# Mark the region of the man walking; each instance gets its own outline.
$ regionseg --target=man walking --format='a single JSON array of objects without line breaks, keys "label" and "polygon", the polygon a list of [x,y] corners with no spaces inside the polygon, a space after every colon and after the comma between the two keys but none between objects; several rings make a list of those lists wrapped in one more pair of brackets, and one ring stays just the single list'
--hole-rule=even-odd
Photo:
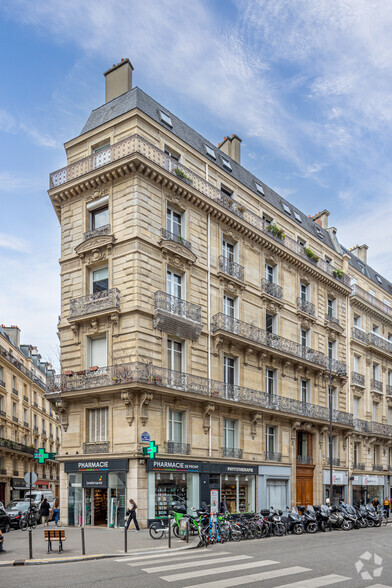
[{"label": "man walking", "polygon": [[387,519],[389,519],[390,506],[390,502],[388,498],[386,497],[383,503],[384,512]]},{"label": "man walking", "polygon": [[46,526],[48,526],[50,507],[50,506],[48,501],[45,497],[41,504],[40,509],[40,514],[42,522],[42,526],[44,527],[46,522]]}]

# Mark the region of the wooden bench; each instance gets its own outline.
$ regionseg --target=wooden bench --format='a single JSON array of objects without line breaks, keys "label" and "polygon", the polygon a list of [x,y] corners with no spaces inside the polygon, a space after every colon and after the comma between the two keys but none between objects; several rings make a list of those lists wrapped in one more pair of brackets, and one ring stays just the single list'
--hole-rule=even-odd
[{"label": "wooden bench", "polygon": [[59,552],[60,554],[63,550],[63,543],[66,539],[65,534],[65,530],[63,529],[45,529],[44,532],[45,541],[49,542],[48,543],[48,552],[49,554],[52,550],[52,541],[58,541],[59,543]]}]

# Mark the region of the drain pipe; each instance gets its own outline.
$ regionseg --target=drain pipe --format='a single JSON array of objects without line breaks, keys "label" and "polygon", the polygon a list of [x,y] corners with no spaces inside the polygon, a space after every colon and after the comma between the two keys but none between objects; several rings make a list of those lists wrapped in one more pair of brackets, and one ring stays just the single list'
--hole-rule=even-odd
[{"label": "drain pipe", "polygon": [[[211,249],[210,245],[211,233],[211,216],[208,212],[207,219],[207,254],[208,268],[207,277],[208,281],[207,290],[207,314],[208,336],[208,376],[209,382],[211,379],[211,307],[211,261],[210,257]],[[208,450],[208,454],[210,458],[212,455],[212,418],[210,413],[209,416],[209,429]],[[208,164],[206,164],[206,180],[208,183],[209,175]]]}]

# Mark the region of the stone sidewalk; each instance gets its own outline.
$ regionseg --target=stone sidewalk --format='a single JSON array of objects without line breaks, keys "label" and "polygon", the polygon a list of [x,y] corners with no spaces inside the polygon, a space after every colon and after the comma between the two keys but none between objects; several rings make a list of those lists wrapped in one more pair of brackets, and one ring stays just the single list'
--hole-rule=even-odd
[{"label": "stone sidewalk", "polygon": [[[65,530],[66,540],[63,544],[63,552],[58,554],[58,542],[52,542],[53,553],[47,554],[48,546],[44,539],[43,527],[39,526],[32,532],[33,542],[33,559],[38,563],[48,563],[65,559],[79,561],[84,557],[90,559],[96,557],[118,557],[125,554],[124,547],[124,529],[111,529],[95,527],[85,527],[85,556],[82,553],[81,529],[70,527],[57,527]],[[0,566],[5,564],[12,565],[15,560],[29,560],[29,535],[28,531],[12,530],[4,536],[4,551],[0,553]],[[159,540],[155,540],[150,537],[148,530],[143,529],[139,532],[130,529],[127,534],[127,541],[128,545],[127,556],[137,553],[154,552],[168,549],[168,540],[167,536]],[[185,541],[176,539],[172,535],[171,549],[181,549],[195,547],[198,542],[198,537],[190,537],[188,545]],[[50,525],[49,529],[57,528]]]}]

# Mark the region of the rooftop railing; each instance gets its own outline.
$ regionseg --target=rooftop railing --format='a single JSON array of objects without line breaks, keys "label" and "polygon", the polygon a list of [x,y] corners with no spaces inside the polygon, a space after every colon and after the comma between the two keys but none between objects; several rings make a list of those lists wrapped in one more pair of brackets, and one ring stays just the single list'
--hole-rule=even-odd
[{"label": "rooftop railing", "polygon": [[255,326],[244,322],[229,316],[222,313],[218,313],[212,317],[212,332],[219,330],[223,330],[271,348],[316,364],[328,370],[331,361],[332,371],[338,373],[343,376],[347,374],[346,364],[334,359],[330,359],[324,354],[278,335],[270,333]]},{"label": "rooftop railing", "polygon": [[[77,373],[69,375],[62,374],[49,376],[47,380],[47,397],[52,400],[62,393],[82,391],[103,387],[122,386],[135,383],[143,385],[151,385],[162,388],[194,394],[203,398],[214,398],[266,409],[276,412],[282,412],[325,421],[329,421],[329,408],[300,401],[240,386],[236,386],[217,381],[140,362],[134,362],[98,368],[96,372],[87,372],[82,375]],[[354,415],[333,409],[332,418],[335,423],[352,426]]]},{"label": "rooftop railing", "polygon": [[[268,231],[269,223],[240,203],[235,201],[232,197],[222,193],[219,189],[191,170],[187,168],[139,135],[135,134],[108,147],[103,168],[132,154],[139,153],[155,164],[176,176],[210,199],[216,202],[257,229],[270,237],[276,237]],[[96,168],[96,155],[93,154],[50,174],[50,189],[57,187],[91,172]],[[311,262],[329,276],[349,287],[351,283],[350,277],[336,270],[333,265],[324,260],[320,260]],[[305,253],[304,246],[286,234],[284,239],[276,238],[282,246],[309,262],[309,256]]]},{"label": "rooftop railing", "polygon": [[29,370],[16,358],[10,353],[2,346],[0,344],[0,355],[8,361],[22,373],[39,386],[45,391],[45,384],[40,381],[34,374],[31,370]]}]

